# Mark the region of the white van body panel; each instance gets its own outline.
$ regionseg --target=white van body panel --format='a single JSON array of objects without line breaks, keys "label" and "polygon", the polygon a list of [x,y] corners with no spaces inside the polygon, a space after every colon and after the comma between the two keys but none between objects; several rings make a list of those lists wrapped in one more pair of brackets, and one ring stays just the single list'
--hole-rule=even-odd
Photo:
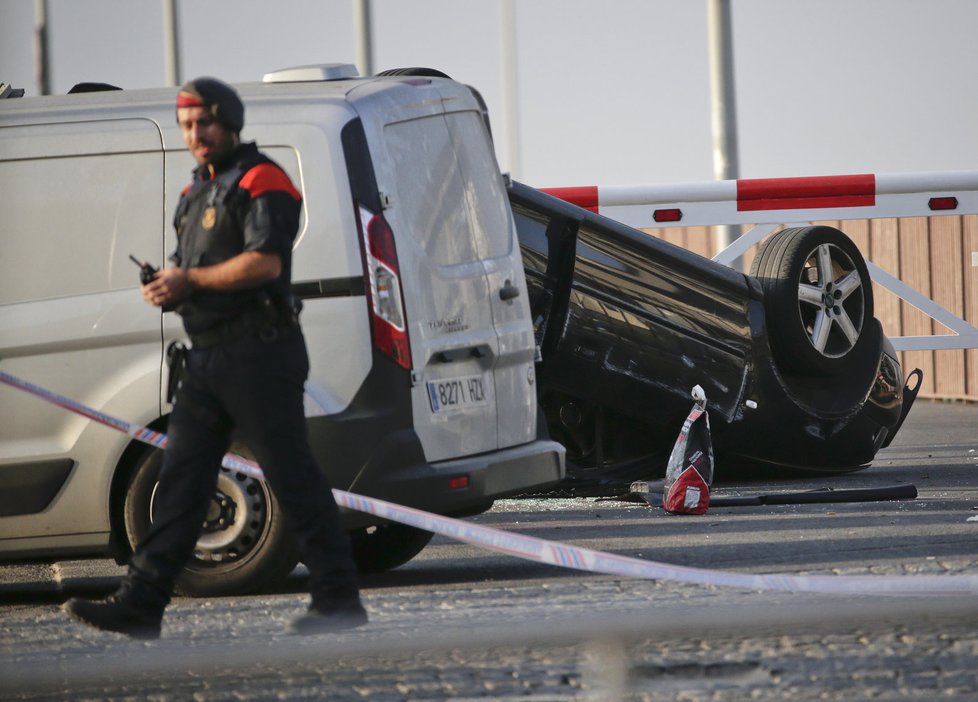
[{"label": "white van body panel", "polygon": [[[0,179],[4,200],[3,258],[15,265],[4,265],[0,281],[0,351],[5,371],[26,379],[42,379],[49,389],[107,412],[116,412],[132,421],[152,421],[159,416],[158,394],[161,381],[160,313],[142,302],[129,252],[158,246],[163,234],[162,187],[163,159],[159,129],[151,119],[116,119],[33,127],[0,127]],[[35,459],[70,457],[74,462],[71,477],[49,506],[39,514],[0,518],[0,539],[32,540],[63,532],[69,523],[76,542],[104,541],[108,528],[109,480],[128,439],[111,430],[8,387],[0,387],[0,464],[29,457]],[[104,263],[93,266],[92,257]]]}]

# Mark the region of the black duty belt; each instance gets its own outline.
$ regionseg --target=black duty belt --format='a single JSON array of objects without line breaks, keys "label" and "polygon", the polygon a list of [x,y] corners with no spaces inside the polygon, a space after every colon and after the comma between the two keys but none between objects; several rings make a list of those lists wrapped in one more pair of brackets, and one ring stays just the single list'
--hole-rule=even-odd
[{"label": "black duty belt", "polygon": [[248,316],[243,316],[228,321],[206,330],[188,335],[193,347],[197,349],[203,349],[249,337],[257,337],[265,342],[271,342],[278,338],[280,333],[298,326],[297,320],[287,317],[283,317],[274,322],[260,321]]}]

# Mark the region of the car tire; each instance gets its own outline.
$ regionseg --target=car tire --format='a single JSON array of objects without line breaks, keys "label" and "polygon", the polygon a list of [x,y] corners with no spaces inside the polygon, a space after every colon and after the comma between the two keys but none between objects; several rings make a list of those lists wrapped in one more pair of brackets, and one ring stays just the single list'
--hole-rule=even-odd
[{"label": "car tire", "polygon": [[[403,67],[401,68],[387,69],[377,73],[376,76],[381,77],[429,77],[442,78],[451,80],[451,76],[437,69],[426,67]],[[492,139],[492,131],[489,117],[487,104],[480,91],[471,86],[467,86],[473,95],[479,105],[490,139]]]},{"label": "car tire", "polygon": [[380,77],[393,77],[404,76],[433,77],[450,79],[450,76],[437,69],[425,67],[403,67],[401,68],[387,69],[374,74]]},{"label": "car tire", "polygon": [[433,536],[431,532],[400,524],[382,524],[352,531],[350,535],[353,558],[360,572],[365,573],[375,573],[390,570],[406,563],[423,550]]},{"label": "car tire", "polygon": [[835,375],[845,372],[869,338],[874,312],[871,280],[864,260],[857,247],[843,232],[827,225],[783,229],[763,243],[752,264],[751,275],[758,279],[764,291],[767,328],[776,364],[784,371],[801,375]]},{"label": "car tire", "polygon": [[[176,582],[177,593],[189,596],[209,596],[255,592],[282,581],[295,567],[299,560],[297,546],[285,523],[284,515],[277,500],[265,482],[222,468],[219,477],[214,501],[193,555]],[[146,454],[132,475],[124,500],[124,520],[127,537],[133,549],[146,534],[152,521],[154,495],[164,452],[155,449]],[[233,451],[240,454],[246,453],[239,445]]]}]

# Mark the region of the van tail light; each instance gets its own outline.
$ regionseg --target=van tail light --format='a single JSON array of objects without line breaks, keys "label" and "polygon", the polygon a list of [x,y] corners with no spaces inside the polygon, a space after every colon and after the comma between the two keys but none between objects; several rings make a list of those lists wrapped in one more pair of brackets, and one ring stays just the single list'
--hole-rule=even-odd
[{"label": "van tail light", "polygon": [[409,339],[407,332],[396,249],[392,230],[381,214],[374,214],[362,206],[358,206],[366,270],[368,301],[370,313],[373,342],[376,347],[404,368],[410,370],[412,366]]}]

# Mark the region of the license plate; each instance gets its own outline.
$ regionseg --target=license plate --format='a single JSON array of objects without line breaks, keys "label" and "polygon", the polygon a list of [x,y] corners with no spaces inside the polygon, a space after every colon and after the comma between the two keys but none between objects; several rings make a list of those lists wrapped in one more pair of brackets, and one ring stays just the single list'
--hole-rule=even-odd
[{"label": "license plate", "polygon": [[435,413],[441,413],[478,407],[487,406],[489,402],[486,394],[483,375],[468,376],[442,379],[428,382],[427,387],[431,409]]}]

